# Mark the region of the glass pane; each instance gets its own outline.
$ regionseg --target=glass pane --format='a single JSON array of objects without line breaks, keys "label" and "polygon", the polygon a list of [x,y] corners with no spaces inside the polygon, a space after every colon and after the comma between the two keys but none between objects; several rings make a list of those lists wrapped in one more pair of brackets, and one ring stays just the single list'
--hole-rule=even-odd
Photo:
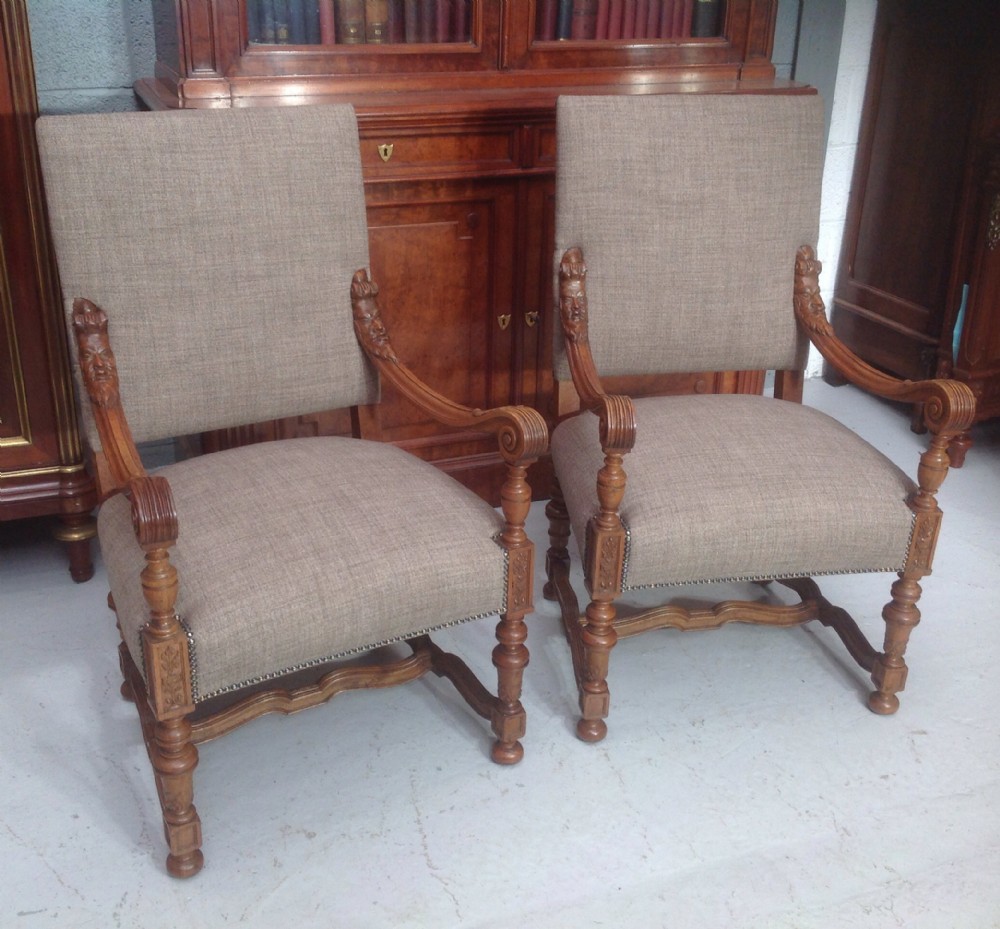
[{"label": "glass pane", "polygon": [[368,45],[416,43],[469,43],[473,0],[246,0],[248,34],[251,44],[276,45]]},{"label": "glass pane", "polygon": [[542,41],[571,40],[620,40],[679,39],[693,37],[714,37],[720,35],[723,0],[538,0],[536,28],[536,39]]}]

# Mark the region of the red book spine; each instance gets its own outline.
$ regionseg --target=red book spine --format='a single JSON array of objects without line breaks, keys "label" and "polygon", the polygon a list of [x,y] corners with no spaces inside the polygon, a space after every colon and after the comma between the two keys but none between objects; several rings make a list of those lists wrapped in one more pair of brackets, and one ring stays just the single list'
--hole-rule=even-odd
[{"label": "red book spine", "polygon": [[541,0],[538,9],[536,29],[538,39],[542,41],[554,41],[556,37],[556,31],[558,0]]},{"label": "red book spine", "polygon": [[430,43],[434,41],[436,29],[436,4],[435,0],[420,0],[419,9],[419,41],[422,43]]},{"label": "red book spine", "polygon": [[405,43],[405,25],[403,0],[389,0],[387,36],[387,42],[394,44]]},{"label": "red book spine", "polygon": [[416,43],[420,41],[419,17],[419,0],[404,0],[404,32],[405,42],[410,43]]},{"label": "red book spine", "polygon": [[623,0],[623,7],[621,37],[625,39],[629,39],[634,38],[635,34],[636,16],[636,0]]},{"label": "red book spine", "polygon": [[621,38],[622,32],[622,0],[610,0],[609,6],[608,39],[617,39]]},{"label": "red book spine", "polygon": [[675,0],[663,0],[661,8],[660,33],[661,38],[669,38],[673,37],[673,19]]},{"label": "red book spine", "polygon": [[596,15],[597,11],[596,0],[574,0],[572,15],[571,32],[571,39],[593,39],[596,35]]},{"label": "red book spine", "polygon": [[661,7],[660,0],[649,0],[645,35],[649,38],[658,38],[660,35],[660,27]]},{"label": "red book spine", "polygon": [[609,0],[598,0],[595,33],[595,39],[608,39],[609,14]]},{"label": "red book spine", "polygon": [[692,24],[694,0],[683,0],[683,13],[681,27],[680,36],[685,37],[691,36],[692,32]]},{"label": "red book spine", "polygon": [[454,0],[455,5],[454,22],[454,32],[453,37],[455,41],[462,42],[467,42],[470,40],[469,25],[469,0]]},{"label": "red book spine", "polygon": [[675,0],[674,5],[672,36],[676,38],[683,36],[684,0]]},{"label": "red book spine", "polygon": [[451,33],[452,17],[452,0],[437,0],[435,27],[435,40],[440,43],[449,42],[452,37]]},{"label": "red book spine", "polygon": [[321,42],[324,44],[334,44],[336,41],[335,18],[333,0],[320,0],[319,5],[319,18]]},{"label": "red book spine", "polygon": [[637,0],[636,7],[634,36],[637,38],[645,38],[648,34],[647,28],[648,12],[650,4],[650,0]]}]

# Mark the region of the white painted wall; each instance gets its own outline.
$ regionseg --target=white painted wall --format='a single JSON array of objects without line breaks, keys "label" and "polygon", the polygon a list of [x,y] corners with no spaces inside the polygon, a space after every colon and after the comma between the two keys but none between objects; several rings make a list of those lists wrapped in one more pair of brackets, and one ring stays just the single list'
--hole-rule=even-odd
[{"label": "white painted wall", "polygon": [[[818,255],[823,263],[821,285],[829,308],[831,303],[844,230],[861,114],[869,63],[877,0],[847,0],[823,179]],[[818,376],[822,369],[822,359],[814,352],[809,361],[807,376]]]}]

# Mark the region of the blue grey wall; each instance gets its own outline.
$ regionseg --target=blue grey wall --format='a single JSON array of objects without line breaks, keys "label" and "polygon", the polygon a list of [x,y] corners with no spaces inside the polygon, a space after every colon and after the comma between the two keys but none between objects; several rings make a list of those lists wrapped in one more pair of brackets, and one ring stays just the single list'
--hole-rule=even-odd
[{"label": "blue grey wall", "polygon": [[45,113],[135,110],[137,106],[131,87],[136,77],[152,75],[155,52],[152,31],[152,0],[27,0],[27,5],[40,110]]}]

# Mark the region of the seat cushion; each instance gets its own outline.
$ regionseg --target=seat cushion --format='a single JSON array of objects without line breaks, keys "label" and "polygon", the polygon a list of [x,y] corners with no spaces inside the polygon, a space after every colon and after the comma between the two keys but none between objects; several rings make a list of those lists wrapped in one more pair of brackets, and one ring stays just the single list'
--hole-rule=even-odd
[{"label": "seat cushion", "polygon": [[[438,469],[391,445],[352,439],[322,437],[258,444],[184,461],[159,470],[171,483],[179,522],[179,539],[169,555],[179,574],[178,614],[189,633],[197,701],[270,677],[503,609],[506,586],[506,555],[498,540],[503,521],[493,508]],[[101,546],[124,639],[141,669],[140,631],[148,617],[138,577],[145,560],[135,541],[128,501],[120,494],[103,504],[97,521]]]},{"label": "seat cushion", "polygon": [[[760,579],[840,573],[901,570],[908,549],[914,515],[905,502],[917,486],[887,458],[834,419],[800,404],[757,396],[711,395],[639,399],[636,403],[637,433],[635,448],[623,459],[628,482],[620,513],[628,533],[624,589],[715,580]],[[595,416],[585,413],[559,424],[552,437],[552,457],[582,556],[587,522],[597,512],[596,475],[603,462]]]}]

